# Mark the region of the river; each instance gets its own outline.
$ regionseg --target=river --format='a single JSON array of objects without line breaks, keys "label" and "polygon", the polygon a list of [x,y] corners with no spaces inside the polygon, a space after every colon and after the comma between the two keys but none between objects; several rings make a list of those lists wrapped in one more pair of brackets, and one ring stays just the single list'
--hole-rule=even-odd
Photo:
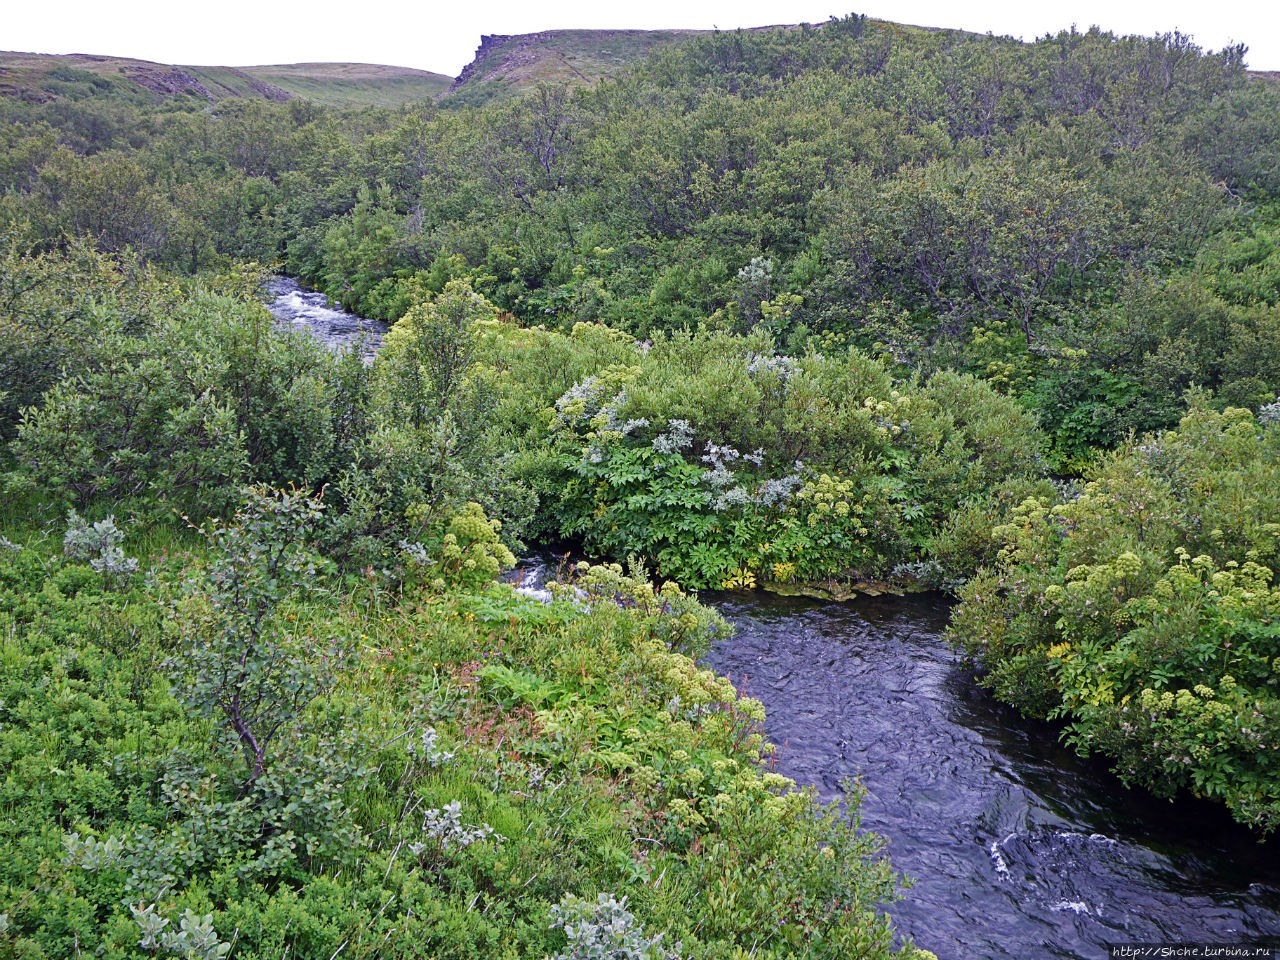
[{"label": "river", "polygon": [[[777,769],[829,799],[839,799],[844,778],[859,777],[865,790],[864,825],[885,837],[895,866],[915,881],[900,901],[886,907],[900,932],[944,960],[1068,958],[1106,958],[1109,943],[1189,941],[1222,945],[1261,941],[1280,947],[1280,856],[1276,841],[1261,845],[1218,806],[1186,797],[1170,803],[1122,786],[1103,763],[1082,760],[1059,744],[1056,728],[1029,720],[990,699],[941,639],[949,606],[941,596],[860,598],[845,604],[783,598],[761,593],[705,594],[736,627],[735,636],[715,645],[704,661],[766,705],[766,734],[777,746]],[[281,323],[309,328],[332,347],[360,343],[370,356],[386,327],[342,312],[290,280],[278,278],[269,289],[268,306]],[[529,592],[536,594],[547,569],[537,557],[521,564]]]},{"label": "river", "polygon": [[306,289],[291,278],[276,275],[267,282],[264,293],[267,307],[280,325],[295,330],[307,330],[331,348],[357,347],[368,360],[376,352],[388,327],[383,323],[358,317],[332,305],[324,294]]},{"label": "river", "polygon": [[1085,762],[1059,744],[1055,727],[1030,721],[987,696],[941,639],[949,608],[941,597],[862,598],[842,604],[747,594],[706,595],[737,628],[733,637],[716,645],[705,661],[765,704],[767,736],[777,745],[778,770],[836,800],[844,777],[862,778],[864,825],[887,838],[894,866],[915,880],[900,902],[887,907],[899,930],[944,960],[976,958],[1106,958],[1109,943],[1175,941],[1280,943],[1280,869],[1275,842],[1262,846],[1218,806],[1184,797],[1173,804],[1125,787],[1099,762]]}]

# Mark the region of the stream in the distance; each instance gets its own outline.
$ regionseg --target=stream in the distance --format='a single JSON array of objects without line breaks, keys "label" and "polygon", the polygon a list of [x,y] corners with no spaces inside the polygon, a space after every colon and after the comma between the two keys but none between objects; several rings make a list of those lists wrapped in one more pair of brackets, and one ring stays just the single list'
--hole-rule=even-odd
[{"label": "stream in the distance", "polygon": [[331,348],[358,347],[367,358],[373,355],[387,329],[387,324],[361,318],[344,311],[332,304],[324,294],[304,288],[291,278],[276,275],[269,280],[264,290],[266,306],[281,326],[291,330],[308,331]]},{"label": "stream in the distance", "polygon": [[[858,776],[865,789],[864,825],[887,838],[894,866],[915,882],[888,910],[901,933],[944,960],[1108,957],[1107,944],[1185,941],[1222,945],[1266,942],[1280,947],[1280,852],[1275,841],[1262,846],[1217,806],[1184,798],[1172,804],[1124,787],[1099,763],[1082,761],[1058,743],[1056,728],[1031,722],[985,695],[941,639],[949,608],[940,597],[881,597],[836,604],[746,593],[703,595],[736,625],[736,634],[713,648],[704,662],[765,703],[767,736],[777,745],[777,769],[831,800],[840,798],[842,780]],[[330,346],[350,344],[386,328],[330,307],[322,296],[279,277],[268,291],[268,306],[282,323],[311,328]],[[535,594],[547,574],[542,560],[523,562],[525,587]]]}]

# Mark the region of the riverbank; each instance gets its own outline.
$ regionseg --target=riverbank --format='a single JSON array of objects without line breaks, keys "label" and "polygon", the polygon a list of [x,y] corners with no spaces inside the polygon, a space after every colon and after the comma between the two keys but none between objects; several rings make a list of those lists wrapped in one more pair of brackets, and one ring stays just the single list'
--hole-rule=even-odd
[{"label": "riverbank", "polygon": [[[1057,727],[1029,720],[988,696],[942,639],[953,602],[936,593],[856,597],[844,602],[772,595],[761,591],[707,592],[700,598],[725,616],[735,633],[714,642],[700,661],[765,706],[765,737],[776,746],[774,769],[835,803],[853,778],[867,791],[859,806],[864,826],[885,837],[895,866],[913,880],[900,899],[885,906],[898,931],[943,960],[1106,957],[1109,943],[1190,941],[1199,938],[1280,944],[1280,868],[1272,842],[1263,843],[1214,804],[1184,796],[1172,804],[1123,786],[1101,761],[1083,760],[1061,744]],[[561,554],[534,553],[509,578],[530,597],[546,596],[545,583],[565,567]]]},{"label": "riverbank", "polygon": [[[122,960],[166,930],[206,944],[199,956],[279,960],[278,956],[388,958],[548,957],[585,939],[573,919],[610,923],[645,957],[807,956],[885,958],[896,955],[890,924],[878,907],[894,897],[898,880],[875,835],[861,831],[836,805],[822,805],[769,767],[760,706],[689,658],[726,630],[718,616],[669,587],[661,591],[605,568],[576,568],[567,598],[542,604],[498,583],[415,588],[373,572],[343,575],[311,550],[307,500],[299,494],[251,499],[232,524],[146,557],[112,525],[76,527],[66,541],[31,527],[7,529],[0,545],[0,633],[8,639],[0,698],[0,752],[7,769],[0,796],[11,816],[0,826],[4,915],[0,949],[16,956],[71,956],[76,950]],[[238,747],[238,716],[261,738],[263,771]],[[243,717],[228,704],[256,697]],[[259,673],[236,674],[243,654]]]},{"label": "riverbank", "polygon": [[[934,595],[894,596],[886,584],[838,590],[847,604],[829,603],[830,591],[807,599],[742,592],[707,595],[736,624],[737,637],[716,643],[705,662],[766,703],[766,734],[779,748],[778,769],[834,800],[845,777],[860,777],[869,792],[864,805],[869,824],[886,836],[916,884],[889,910],[902,929],[943,957],[1041,955],[1049,942],[1052,957],[1102,956],[1109,941],[1191,939],[1204,930],[1223,936],[1267,937],[1280,932],[1280,881],[1269,850],[1215,807],[1183,797],[1174,806],[1121,785],[1100,762],[1084,762],[1058,743],[1058,730],[1000,706],[981,691],[941,638],[949,607]],[[553,563],[549,557],[528,564],[521,589],[539,597]],[[782,585],[781,591],[800,593],[813,585]]]}]

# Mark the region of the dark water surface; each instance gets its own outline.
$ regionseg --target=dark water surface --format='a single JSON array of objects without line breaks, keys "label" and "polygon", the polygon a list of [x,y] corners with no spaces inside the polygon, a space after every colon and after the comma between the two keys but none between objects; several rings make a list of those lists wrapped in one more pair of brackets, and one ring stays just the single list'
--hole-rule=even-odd
[{"label": "dark water surface", "polygon": [[888,908],[900,931],[945,960],[968,958],[1106,957],[1108,943],[1184,941],[1280,941],[1280,845],[1260,844],[1213,805],[1188,799],[1172,804],[1124,787],[1102,765],[1083,761],[1059,744],[1055,728],[1031,722],[988,698],[941,640],[949,608],[940,597],[868,598],[841,604],[752,594],[705,594],[737,627],[735,636],[716,645],[705,661],[765,704],[767,736],[778,745],[778,770],[835,800],[843,778],[859,776],[865,789],[864,826],[886,836],[894,866],[915,880],[904,899]]},{"label": "dark water surface", "polygon": [[[1059,744],[1055,728],[1028,720],[984,694],[940,638],[949,610],[942,597],[864,598],[843,604],[751,594],[704,594],[734,624],[736,635],[712,648],[705,662],[764,703],[780,772],[836,800],[843,779],[858,776],[865,788],[864,825],[886,837],[895,867],[915,879],[902,900],[888,907],[900,931],[945,960],[1107,957],[1107,943],[1187,941],[1218,943],[1265,942],[1280,946],[1280,840],[1262,846],[1219,807],[1185,798],[1171,804],[1123,787],[1100,763],[1084,762]],[[348,315],[285,277],[270,284],[268,306],[280,322],[309,329],[333,348],[361,342],[370,357],[387,326]],[[525,561],[512,577],[529,596],[543,597],[550,555]]]},{"label": "dark water surface", "polygon": [[324,294],[305,289],[291,278],[277,276],[268,281],[265,291],[267,307],[280,324],[292,329],[309,331],[328,346],[335,349],[348,346],[360,346],[366,358],[372,358],[389,326],[378,321],[364,319],[344,311],[331,304]]}]

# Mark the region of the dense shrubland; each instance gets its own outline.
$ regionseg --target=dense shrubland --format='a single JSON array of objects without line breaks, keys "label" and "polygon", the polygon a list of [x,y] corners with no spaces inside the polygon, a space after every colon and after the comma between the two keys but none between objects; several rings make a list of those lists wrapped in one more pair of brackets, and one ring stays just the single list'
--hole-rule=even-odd
[{"label": "dense shrubland", "polygon": [[[483,359],[496,370],[500,389],[514,397],[502,406],[519,441],[518,468],[538,492],[544,533],[582,541],[589,549],[622,559],[632,554],[652,564],[661,575],[697,586],[748,586],[768,582],[896,579],[930,585],[967,576],[994,548],[972,529],[990,524],[1002,501],[1008,504],[1049,488],[1042,479],[1041,439],[1032,418],[980,380],[948,372],[902,381],[858,350],[839,346],[829,356],[812,350],[797,358],[778,354],[766,332],[657,335],[642,344],[610,328],[580,324],[567,334],[490,324]],[[543,390],[541,411],[528,404],[534,390]]]},{"label": "dense shrubland", "polygon": [[[521,99],[476,108],[336,111],[305,103],[226,102],[210,113],[176,102],[149,109],[103,97],[35,104],[0,101],[0,214],[42,245],[58,245],[67,233],[189,272],[248,258],[279,265],[367,316],[396,320],[422,295],[462,276],[497,306],[528,323],[604,322],[639,336],[692,328],[712,314],[736,333],[766,327],[785,353],[801,356],[812,339],[834,334],[910,370],[958,369],[987,379],[1038,415],[1051,436],[1050,459],[1072,471],[1128,433],[1176,425],[1186,385],[1207,387],[1234,404],[1255,404],[1275,395],[1274,302],[1216,282],[1217,266],[1246,260],[1276,220],[1270,201],[1280,187],[1280,90],[1245,72],[1242,48],[1206,53],[1180,35],[1118,38],[1097,31],[1060,33],[1030,44],[944,31],[928,32],[852,17],[805,30],[704,36],[664,49],[622,79],[582,91],[548,85]],[[1227,337],[1187,329],[1186,306],[1203,302],[1223,313]]]},{"label": "dense shrubland", "polygon": [[1175,430],[1131,442],[1092,470],[1083,484],[1062,498],[1027,498],[993,533],[1004,543],[996,563],[966,584],[950,628],[952,637],[987,670],[982,679],[998,696],[1034,714],[1066,719],[1068,739],[1080,749],[1112,757],[1121,776],[1170,796],[1184,788],[1225,800],[1237,818],[1269,831],[1280,822],[1280,621],[1274,571],[1280,544],[1280,440],[1273,408],[1265,408],[1262,423],[1243,408],[1215,412],[1198,401]]},{"label": "dense shrubland", "polygon": [[[246,483],[333,489],[331,497],[342,505],[342,549],[364,556],[436,522],[471,500],[507,524],[507,542],[516,547],[533,511],[534,495],[505,469],[509,456],[489,422],[494,393],[472,358],[476,309],[493,311],[463,284],[416,308],[397,328],[371,368],[353,351],[333,354],[307,333],[281,332],[256,298],[261,273],[250,271],[178,282],[143,270],[124,277],[115,259],[78,248],[70,254],[16,258],[15,283],[23,283],[9,318],[18,344],[29,338],[40,350],[16,351],[7,360],[25,402],[3,428],[14,435],[7,489],[65,506],[104,504],[135,519],[157,520],[181,512],[197,519],[227,512]],[[92,301],[92,313],[82,313],[82,297]]]},{"label": "dense shrubland", "polygon": [[104,257],[97,254],[90,242],[72,242],[66,250],[39,252],[22,242],[15,230],[4,237],[0,260],[0,335],[7,347],[0,364],[0,437],[11,439],[22,409],[36,404],[46,389],[91,367],[100,356],[97,344],[150,325],[180,298],[176,285],[163,283],[134,256]]},{"label": "dense shrubland", "polygon": [[12,449],[21,486],[82,505],[105,501],[134,512],[178,509],[209,513],[227,509],[238,484],[249,482],[324,484],[352,441],[340,401],[349,380],[360,376],[359,370],[330,356],[313,337],[277,335],[267,314],[258,304],[197,286],[155,321],[127,331],[104,324],[95,331],[92,350],[75,358],[82,371],[51,386],[38,403],[24,408]]},{"label": "dense shrubland", "polygon": [[[1215,797],[1264,833],[1280,820],[1277,757],[1280,292],[1275,237],[1280,107],[1274,86],[1243,75],[1240,49],[1205,55],[1182,39],[1067,33],[1031,45],[846,20],[813,31],[704,37],[662,52],[624,80],[475,109],[336,112],[305,104],[223,103],[213,112],[95,100],[0,104],[0,375],[5,505],[0,511],[0,763],[6,858],[0,865],[0,957],[179,955],[195,957],[588,956],[601,923],[643,955],[877,957],[893,950],[880,906],[898,883],[873,837],[769,771],[760,708],[693,660],[726,625],[685,588],[940,587],[961,594],[950,632],[997,696],[1063,724],[1074,746],[1109,757],[1130,783]],[[256,298],[265,272],[255,261],[299,275],[355,309],[396,322],[371,364],[278,329]],[[547,606],[494,582],[527,541],[563,538],[616,565],[570,567]]]},{"label": "dense shrubland", "polygon": [[[498,564],[469,578],[393,592],[386,578],[345,576],[318,549],[332,520],[317,497],[254,490],[234,516],[143,558],[149,570],[112,579],[87,557],[83,527],[65,558],[31,525],[0,549],[0,618],[6,640],[0,742],[6,819],[0,952],[9,957],[138,956],[138,949],[196,957],[318,956],[550,956],[583,936],[559,928],[587,902],[626,897],[630,936],[699,956],[888,956],[890,928],[874,911],[896,888],[877,840],[767,769],[759,705],[689,660],[726,626],[671,583],[660,589],[611,567],[566,572],[566,597],[544,606],[491,581]],[[474,525],[460,524],[448,534],[464,545]]]},{"label": "dense shrubland", "polygon": [[[1030,414],[977,378],[946,371],[899,380],[884,363],[837,342],[829,353],[779,354],[766,331],[657,334],[650,342],[599,324],[580,324],[567,332],[519,326],[460,279],[423,298],[397,323],[369,368],[353,353],[330,355],[309,336],[276,332],[266,311],[235,287],[247,278],[189,281],[164,316],[137,319],[126,333],[119,309],[103,324],[95,349],[76,358],[77,372],[53,384],[16,422],[8,488],[78,507],[109,502],[115,512],[149,520],[179,511],[197,518],[226,512],[244,483],[330,488],[329,499],[341,507],[333,547],[353,559],[379,560],[390,544],[414,539],[473,502],[500,527],[506,548],[519,548],[527,535],[579,541],[590,551],[622,561],[633,555],[660,575],[694,587],[823,581],[835,587],[875,579],[930,586],[963,579],[995,552],[988,530],[1003,507],[1046,492],[1041,437]],[[161,283],[146,274],[136,284]]]},{"label": "dense shrubland", "polygon": [[[6,830],[0,956],[137,955],[137,951],[202,958],[304,956],[575,956],[588,949],[591,917],[621,924],[635,947],[702,956],[889,956],[896,948],[881,906],[899,886],[876,838],[857,829],[856,808],[825,807],[769,768],[760,707],[692,660],[728,626],[671,580],[654,585],[641,565],[564,569],[557,599],[546,606],[496,582],[536,514],[541,466],[530,452],[546,441],[560,386],[634,341],[600,326],[573,338],[512,326],[462,280],[412,307],[368,368],[355,352],[330,356],[308,337],[278,330],[251,295],[252,273],[180,281],[98,253],[18,258],[43,299],[13,319],[57,317],[68,330],[84,298],[97,303],[102,338],[50,368],[51,385],[16,418],[0,552],[0,635],[5,638],[0,747]],[[95,277],[76,287],[54,283],[71,268]],[[133,312],[134,300],[155,289],[157,312]]]}]

